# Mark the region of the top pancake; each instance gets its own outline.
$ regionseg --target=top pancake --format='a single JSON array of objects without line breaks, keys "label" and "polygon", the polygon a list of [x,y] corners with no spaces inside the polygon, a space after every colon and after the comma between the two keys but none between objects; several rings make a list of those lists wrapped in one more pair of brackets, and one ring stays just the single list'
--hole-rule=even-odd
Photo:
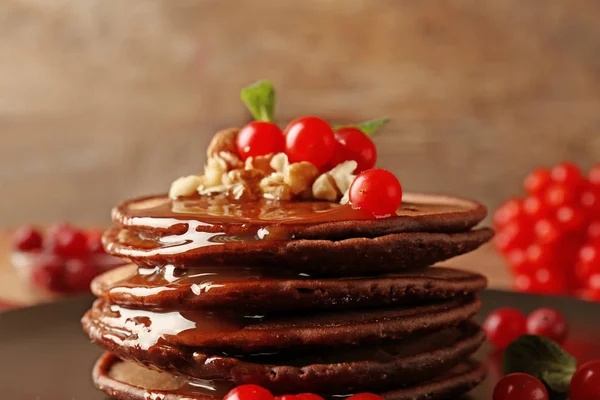
[{"label": "top pancake", "polygon": [[486,208],[479,203],[456,197],[408,193],[396,216],[376,218],[369,214],[346,205],[320,201],[275,202],[266,200],[236,203],[217,197],[197,197],[192,199],[172,200],[163,196],[143,198],[126,202],[112,211],[116,227],[105,234],[104,241],[108,253],[130,259],[139,265],[151,266],[169,264],[185,267],[211,264],[284,265],[290,268],[303,267],[304,271],[326,275],[368,274],[390,272],[401,269],[424,266],[473,250],[491,238],[492,233],[489,229],[471,230],[486,214]]},{"label": "top pancake", "polygon": [[150,232],[167,232],[173,234],[180,234],[187,230],[182,224],[194,225],[197,232],[236,234],[253,233],[261,229],[280,228],[262,234],[270,239],[274,236],[278,239],[327,239],[336,240],[353,237],[376,237],[392,233],[413,232],[441,232],[446,233],[467,231],[484,219],[487,213],[485,206],[475,201],[453,196],[433,194],[405,193],[397,215],[384,218],[375,218],[367,212],[354,209],[350,206],[324,201],[272,201],[263,199],[255,202],[232,203],[227,200],[207,196],[173,200],[165,196],[155,196],[135,199],[122,203],[113,210],[113,221],[121,227]]}]

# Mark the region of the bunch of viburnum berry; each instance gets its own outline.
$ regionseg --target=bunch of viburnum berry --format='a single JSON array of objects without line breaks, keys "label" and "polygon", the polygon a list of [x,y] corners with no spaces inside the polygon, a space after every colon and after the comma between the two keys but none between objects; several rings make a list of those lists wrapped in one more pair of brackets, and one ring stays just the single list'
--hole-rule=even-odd
[{"label": "bunch of viburnum berry", "polygon": [[564,162],[550,168],[537,168],[524,179],[525,198],[511,198],[498,208],[494,214],[494,222],[497,232],[495,241],[498,249],[506,259],[515,277],[514,281],[515,289],[519,291],[546,294],[571,294],[600,301],[600,164],[596,165],[585,176],[574,163]]}]

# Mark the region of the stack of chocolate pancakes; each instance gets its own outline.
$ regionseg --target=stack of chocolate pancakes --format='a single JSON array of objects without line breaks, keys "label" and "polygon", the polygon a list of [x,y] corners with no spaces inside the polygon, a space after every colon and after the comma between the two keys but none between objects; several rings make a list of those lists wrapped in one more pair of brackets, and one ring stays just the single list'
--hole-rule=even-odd
[{"label": "stack of chocolate pancakes", "polygon": [[454,398],[478,384],[484,378],[485,368],[469,358],[484,341],[484,333],[472,319],[481,307],[476,292],[486,287],[486,279],[478,274],[430,265],[475,249],[492,237],[492,230],[473,228],[486,216],[486,208],[475,201],[440,195],[406,194],[396,216],[377,219],[348,205],[311,201],[277,202],[263,200],[238,204],[219,197],[195,197],[172,200],[163,195],[124,202],[113,211],[114,228],[104,235],[105,248],[112,254],[131,260],[134,264],[105,273],[94,281],[91,288],[98,299],[82,319],[84,328],[94,342],[107,350],[93,369],[95,385],[117,399],[220,399],[235,386],[252,383],[265,387],[276,395],[312,392],[327,398],[371,391],[389,399],[419,399]]}]

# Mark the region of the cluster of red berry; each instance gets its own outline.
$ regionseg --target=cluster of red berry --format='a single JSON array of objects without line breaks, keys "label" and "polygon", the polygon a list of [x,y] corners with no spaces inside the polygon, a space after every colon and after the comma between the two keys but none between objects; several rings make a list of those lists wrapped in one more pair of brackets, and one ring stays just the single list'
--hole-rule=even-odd
[{"label": "cluster of red berry", "polygon": [[[493,396],[493,400],[549,400],[550,397],[546,388],[542,382],[533,376],[522,373],[514,373],[505,376],[498,382],[494,389]],[[592,400],[600,398],[600,360],[595,360],[584,364],[578,367],[570,382],[569,389],[569,400]]]},{"label": "cluster of red berry", "polygon": [[[307,393],[294,395],[285,395],[274,397],[268,390],[257,385],[247,384],[235,388],[228,393],[223,400],[325,400],[321,396],[314,394]],[[347,397],[347,400],[384,400],[382,396],[370,393],[360,393]]]},{"label": "cluster of red berry", "polygon": [[485,331],[488,339],[497,349],[501,350],[505,349],[508,345],[521,336],[527,334],[544,336],[562,345],[565,341],[567,337],[569,328],[566,318],[559,312],[551,308],[540,308],[525,316],[521,311],[511,308],[500,308],[489,314],[482,327]]},{"label": "cluster of red berry", "polygon": [[88,291],[91,280],[99,273],[123,263],[105,253],[101,241],[102,232],[94,231],[82,231],[66,223],[62,223],[49,227],[44,238],[42,232],[31,226],[24,226],[17,230],[13,239],[15,254],[23,265],[23,269],[27,270],[29,279],[36,287],[47,290],[53,293],[78,293]]},{"label": "cluster of red berry", "polygon": [[238,134],[236,144],[238,152],[243,159],[273,153],[286,152],[291,163],[306,161],[325,171],[343,162],[350,160],[356,161],[358,166],[355,172],[360,174],[354,181],[350,190],[350,201],[354,207],[367,210],[378,216],[389,215],[396,211],[402,200],[402,188],[397,178],[391,173],[382,169],[373,169],[377,158],[376,148],[371,139],[359,129],[354,127],[342,127],[335,130],[324,120],[316,117],[309,116],[296,119],[289,123],[283,131],[274,123],[263,121],[253,121],[245,125]]},{"label": "cluster of red berry", "polygon": [[525,198],[512,198],[499,207],[494,215],[494,222],[497,230],[496,245],[508,262],[515,277],[515,290],[545,294],[576,294],[586,298],[600,300],[600,163],[591,169],[586,178],[577,166],[564,161],[551,169],[539,168],[530,173],[524,181]]},{"label": "cluster of red berry", "polygon": [[[500,308],[489,314],[484,323],[483,327],[489,340],[497,349],[502,350],[519,337],[526,334],[544,336],[561,345],[565,342],[568,335],[569,327],[566,318],[557,310],[550,308],[541,308],[534,311],[527,316],[518,310],[510,308]],[[492,400],[549,400],[549,395],[543,383],[533,376],[522,373],[514,373],[503,377],[495,387]],[[600,360],[595,360],[581,365],[571,379],[570,390],[570,400],[589,400],[599,398],[593,396],[600,396]]]}]

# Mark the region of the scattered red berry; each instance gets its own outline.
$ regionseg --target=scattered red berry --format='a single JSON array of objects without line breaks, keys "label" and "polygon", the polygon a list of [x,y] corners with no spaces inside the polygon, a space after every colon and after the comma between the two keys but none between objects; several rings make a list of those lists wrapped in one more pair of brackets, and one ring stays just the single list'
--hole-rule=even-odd
[{"label": "scattered red berry", "polygon": [[483,329],[485,330],[488,340],[497,348],[501,350],[505,348],[511,343],[526,332],[526,322],[527,320],[524,314],[515,309],[509,308],[500,308],[488,315],[483,325]]},{"label": "scattered red berry", "polygon": [[348,400],[384,400],[384,398],[383,397],[376,394],[370,393],[359,393],[349,397]]},{"label": "scattered red berry", "polygon": [[43,239],[42,235],[38,230],[31,226],[23,226],[16,231],[13,238],[13,244],[15,248],[20,251],[29,251],[36,250],[41,248],[43,243]]},{"label": "scattered red berry", "polygon": [[274,400],[274,396],[267,390],[257,385],[249,384],[245,384],[237,387],[233,389],[224,396],[223,400]]},{"label": "scattered red berry", "polygon": [[531,196],[541,196],[552,182],[550,170],[546,168],[537,168],[532,171],[524,180],[524,188],[527,194]]},{"label": "scattered red berry", "polygon": [[103,247],[102,240],[103,233],[101,232],[92,231],[87,233],[87,240],[86,242],[87,252],[91,254],[101,254],[105,252]]},{"label": "scattered red berry", "polygon": [[281,130],[276,124],[262,121],[252,121],[244,126],[237,135],[236,144],[238,152],[243,160],[249,157],[254,157],[274,153],[279,153],[284,151],[285,139]]},{"label": "scattered red berry", "polygon": [[345,161],[354,160],[358,163],[355,173],[359,173],[372,168],[376,165],[377,153],[376,148],[372,140],[358,128],[350,127],[343,127],[334,132],[336,143],[335,150],[330,165],[335,166]]},{"label": "scattered red berry", "polygon": [[353,207],[366,210],[377,216],[387,216],[395,213],[401,204],[402,198],[402,188],[399,181],[391,172],[381,169],[370,169],[359,174],[352,183],[349,190],[349,199]]},{"label": "scattered red berry", "polygon": [[32,284],[39,288],[47,290],[54,293],[60,293],[64,291],[64,282],[63,284],[64,269],[60,258],[50,255],[43,255],[38,259],[31,272],[31,280]]},{"label": "scattered red berry", "polygon": [[327,122],[317,117],[304,117],[291,121],[285,129],[285,151],[291,163],[305,161],[310,162],[319,168],[325,165],[331,158],[334,152],[335,146],[335,139],[333,131]]},{"label": "scattered red berry", "polygon": [[535,223],[534,228],[535,234],[538,242],[542,244],[552,244],[556,242],[560,237],[561,233],[557,225],[554,221],[550,219],[545,218],[541,219]]},{"label": "scattered red berry", "polygon": [[63,225],[58,227],[51,233],[48,234],[50,241],[50,247],[55,254],[65,257],[78,257],[86,254],[87,250],[87,237],[83,232],[73,227],[67,225]]},{"label": "scattered red berry", "polygon": [[529,197],[525,199],[523,207],[525,214],[531,219],[538,219],[543,217],[548,214],[548,210],[542,200],[536,197]]},{"label": "scattered red berry", "polygon": [[544,336],[560,344],[564,343],[567,337],[569,328],[566,320],[564,316],[556,310],[549,308],[540,308],[530,313],[527,319],[527,334]]},{"label": "scattered red berry", "polygon": [[66,261],[64,275],[64,284],[65,288],[68,292],[75,293],[84,292],[88,291],[92,280],[100,273],[99,267],[95,264],[86,262],[80,259],[71,259]]},{"label": "scattered red berry", "polygon": [[593,400],[600,399],[600,360],[594,360],[596,361],[591,361],[584,364],[579,367],[572,378],[570,385],[570,400]]},{"label": "scattered red berry", "polygon": [[568,206],[562,206],[557,210],[556,215],[556,219],[560,227],[565,231],[571,232],[581,229],[585,222],[585,217],[583,213],[578,209]]},{"label": "scattered red berry", "polygon": [[530,375],[521,373],[515,373],[504,376],[495,386],[493,394],[493,400],[548,400],[549,396],[544,384],[536,378]]}]

